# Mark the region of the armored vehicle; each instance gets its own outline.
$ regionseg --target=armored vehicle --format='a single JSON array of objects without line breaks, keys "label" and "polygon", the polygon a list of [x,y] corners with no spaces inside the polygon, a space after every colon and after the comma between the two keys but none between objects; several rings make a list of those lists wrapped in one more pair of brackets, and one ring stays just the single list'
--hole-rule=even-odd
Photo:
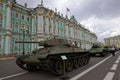
[{"label": "armored vehicle", "polygon": [[106,46],[105,45],[104,50],[111,53],[112,51],[112,47],[108,46]]},{"label": "armored vehicle", "polygon": [[[40,68],[41,69],[47,69],[54,73],[54,74],[58,75],[62,75],[64,74],[64,70],[68,72],[72,70],[74,69],[72,68],[77,68],[81,66],[83,66],[89,63],[90,58],[89,53],[90,52],[81,49],[76,46],[71,46],[69,42],[67,40],[63,39],[54,39],[54,38],[49,40],[38,42],[36,42],[37,43],[39,43],[39,46],[43,46],[43,48],[36,49],[31,52],[33,53],[19,55],[17,58],[16,63],[18,66],[25,70],[32,71],[36,70]],[[28,43],[30,42],[25,42],[23,43]],[[35,43],[35,42],[31,42],[29,43],[34,43]]]},{"label": "armored vehicle", "polygon": [[107,46],[103,47],[106,48],[104,49],[110,53],[115,52],[119,50],[117,47],[113,46]]},{"label": "armored vehicle", "polygon": [[109,52],[108,50],[102,47],[98,44],[94,44],[90,50],[89,51],[89,52],[91,56],[95,56],[100,55],[98,56],[103,56],[103,57],[107,55]]}]

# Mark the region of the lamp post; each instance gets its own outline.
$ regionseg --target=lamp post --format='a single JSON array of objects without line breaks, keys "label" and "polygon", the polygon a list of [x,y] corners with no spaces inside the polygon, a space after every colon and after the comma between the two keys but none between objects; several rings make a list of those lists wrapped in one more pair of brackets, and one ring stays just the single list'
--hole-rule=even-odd
[{"label": "lamp post", "polygon": [[[25,39],[25,30],[23,28],[23,43]],[[25,54],[24,43],[23,44],[23,54]]]},{"label": "lamp post", "polygon": [[25,27],[22,27],[21,29],[23,33],[22,32],[23,38],[23,52],[21,53],[25,54],[24,42],[25,38]]}]

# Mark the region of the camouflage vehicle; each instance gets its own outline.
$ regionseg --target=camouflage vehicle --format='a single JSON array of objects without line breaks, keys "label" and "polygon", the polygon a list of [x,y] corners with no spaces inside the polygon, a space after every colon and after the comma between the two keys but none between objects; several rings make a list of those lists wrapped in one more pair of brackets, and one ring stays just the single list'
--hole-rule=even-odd
[{"label": "camouflage vehicle", "polygon": [[105,45],[104,50],[108,52],[112,52],[112,48],[111,50],[112,47],[108,46],[106,46]]},{"label": "camouflage vehicle", "polygon": [[[105,45],[104,50],[110,53],[118,51],[118,48],[114,46],[106,46]],[[112,48],[113,48],[113,49],[112,50]]]},{"label": "camouflage vehicle", "polygon": [[[17,57],[16,64],[23,69],[28,71],[32,71],[36,70],[40,68],[41,69],[47,69],[56,74],[57,75],[63,75],[64,73],[64,68],[66,72],[73,70],[73,68],[77,68],[81,66],[83,66],[89,63],[90,58],[89,53],[88,51],[85,51],[75,46],[74,47],[69,44],[67,40],[63,39],[51,39],[49,40],[48,40],[40,42],[30,42],[33,43],[39,43],[40,46],[45,46],[42,48],[36,49],[32,51],[32,53],[20,55]],[[62,63],[65,61],[65,64]],[[25,43],[27,43],[26,41]]]},{"label": "camouflage vehicle", "polygon": [[104,56],[108,55],[108,49],[106,47],[106,49],[97,44],[94,44],[90,50],[89,51],[90,55],[93,56],[97,56],[97,55],[101,56],[105,57]]}]

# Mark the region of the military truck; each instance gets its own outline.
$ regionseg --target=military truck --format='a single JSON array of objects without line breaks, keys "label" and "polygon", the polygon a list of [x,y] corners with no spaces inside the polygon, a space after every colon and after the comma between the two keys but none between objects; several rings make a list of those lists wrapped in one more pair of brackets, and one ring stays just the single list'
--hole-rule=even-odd
[{"label": "military truck", "polygon": [[34,71],[40,69],[47,69],[57,75],[63,75],[64,73],[64,68],[65,66],[65,71],[68,72],[74,69],[75,68],[79,68],[77,67],[83,66],[89,63],[90,59],[90,56],[88,51],[83,50],[76,46],[71,45],[66,39],[62,39],[58,38],[59,39],[52,38],[52,39],[39,42],[17,42],[20,43],[39,43],[39,46],[43,46],[43,48],[39,48],[32,51],[32,53],[26,54],[22,54],[17,57],[16,64],[21,68],[28,71]]}]

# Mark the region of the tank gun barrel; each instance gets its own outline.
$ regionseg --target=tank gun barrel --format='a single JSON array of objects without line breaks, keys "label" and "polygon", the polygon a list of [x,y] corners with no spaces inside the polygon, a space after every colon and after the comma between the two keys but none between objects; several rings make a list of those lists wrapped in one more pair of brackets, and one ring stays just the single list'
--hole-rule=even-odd
[{"label": "tank gun barrel", "polygon": [[64,46],[71,46],[68,42],[67,40],[61,39],[50,39],[52,40],[39,41],[15,41],[15,43],[24,43],[22,44],[27,43],[34,43],[39,44],[39,46],[49,47],[52,46],[61,46],[59,45]]},{"label": "tank gun barrel", "polygon": [[30,41],[15,41],[15,43],[40,43],[42,42]]},{"label": "tank gun barrel", "polygon": [[31,43],[29,44],[33,43],[34,44],[35,43],[40,45],[38,46],[50,47],[48,46],[52,46],[54,45],[47,43],[49,42],[43,41],[15,41],[15,43],[24,43],[22,44],[27,43]]}]

